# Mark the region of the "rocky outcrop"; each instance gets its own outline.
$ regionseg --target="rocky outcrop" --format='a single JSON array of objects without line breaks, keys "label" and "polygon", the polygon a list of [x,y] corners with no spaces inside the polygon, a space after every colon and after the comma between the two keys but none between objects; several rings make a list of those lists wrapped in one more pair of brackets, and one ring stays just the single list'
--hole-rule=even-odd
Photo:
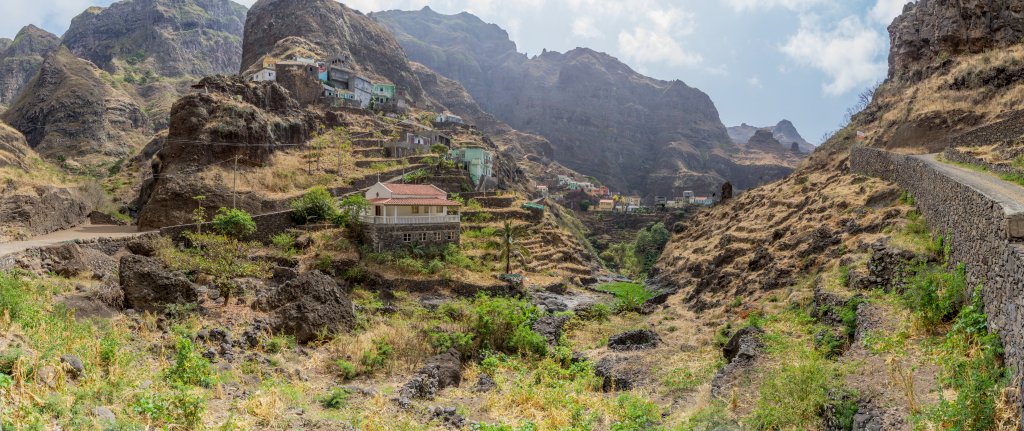
[{"label": "rocky outcrop", "polygon": [[790,149],[795,142],[800,150],[800,152],[807,153],[814,151],[815,147],[804,139],[799,133],[793,124],[788,120],[781,120],[777,125],[770,127],[756,127],[744,123],[739,126],[728,127],[727,131],[731,140],[738,145],[745,145],[754,138],[756,133],[761,130],[766,130],[770,132],[770,136],[780,143],[784,148]]},{"label": "rocky outcrop", "polygon": [[105,8],[91,7],[73,19],[69,28],[63,37],[63,44],[76,55],[92,62],[108,72],[141,73],[147,70],[163,76],[203,76],[221,73],[233,73],[238,70],[241,57],[241,40],[246,8],[230,0],[131,0],[116,2]]},{"label": "rocky outcrop", "polygon": [[[195,86],[203,90],[190,94],[177,101],[172,108],[167,140],[152,166],[153,178],[144,184],[137,203],[141,206],[138,224],[142,230],[188,223],[196,204],[192,198],[200,195],[207,196],[203,203],[211,214],[222,206],[229,206],[232,200],[231,190],[223,185],[204,182],[199,175],[207,166],[239,156],[239,166],[262,165],[269,162],[275,151],[304,143],[322,120],[313,112],[301,110],[285,89],[273,82],[256,83],[237,76],[206,77]],[[238,195],[238,207],[254,214],[261,214],[280,209],[276,202],[254,194],[243,193]],[[212,145],[208,143],[226,143],[231,145]]]},{"label": "rocky outcrop", "polygon": [[346,289],[329,277],[318,271],[313,271],[301,275],[297,278],[286,283],[269,295],[258,300],[256,306],[260,309],[273,312],[275,320],[272,325],[276,331],[291,335],[300,343],[307,343],[316,339],[320,334],[325,333],[329,335],[351,330],[355,324],[354,310]]},{"label": "rocky outcrop", "polygon": [[977,53],[1018,44],[1024,36],[1024,4],[1017,0],[922,0],[905,6],[902,14],[888,28],[890,36],[889,78],[899,78],[915,81],[928,76],[930,72],[942,67],[943,62],[953,56],[968,53]]},{"label": "rocky outcrop", "polygon": [[729,362],[718,371],[712,380],[711,387],[712,397],[723,397],[725,390],[737,382],[747,370],[752,367],[764,348],[761,337],[765,333],[759,327],[748,326],[736,332],[722,349],[723,357]]},{"label": "rocky outcrop", "polygon": [[168,271],[158,260],[138,255],[126,255],[121,257],[119,269],[120,285],[124,293],[125,306],[140,311],[163,312],[167,305],[175,304],[194,303],[199,299],[197,287],[181,274]]},{"label": "rocky outcrop", "polygon": [[783,146],[783,144],[775,138],[771,130],[763,129],[758,129],[745,145],[748,149],[769,152],[776,152],[776,153],[788,150],[788,148]]},{"label": "rocky outcrop", "polygon": [[23,170],[27,170],[29,166],[29,158],[34,155],[21,133],[15,130],[4,123],[0,123],[0,168],[11,167]]},{"label": "rocky outcrop", "polygon": [[661,339],[655,332],[648,330],[633,330],[611,336],[608,340],[608,349],[616,351],[624,351],[643,350],[655,348],[660,343]]},{"label": "rocky outcrop", "polygon": [[21,91],[37,73],[45,57],[49,55],[60,43],[60,39],[54,35],[33,25],[29,25],[20,30],[14,40],[7,40],[6,44],[0,45],[0,106],[6,106],[14,102]]},{"label": "rocky outcrop", "polygon": [[291,53],[312,54],[324,59],[340,56],[345,56],[351,60],[355,69],[371,78],[388,80],[406,89],[413,100],[423,102],[426,98],[402,48],[388,30],[363,14],[333,0],[260,0],[254,4],[248,12],[245,24],[241,71],[256,71],[261,65],[261,60],[266,56],[282,58]]},{"label": "rocky outcrop", "polygon": [[468,13],[451,16],[442,15],[427,8],[412,12],[390,11],[371,15],[392,30],[411,59],[463,84],[483,110],[517,129],[545,137],[553,146],[553,159],[571,169],[594,176],[615,190],[665,196],[681,195],[683,190],[714,190],[728,179],[741,190],[759,184],[759,178],[773,179],[788,173],[789,169],[765,169],[732,161],[729,154],[740,150],[729,141],[716,109],[707,95],[679,81],[667,82],[645,77],[609,55],[580,47],[566,53],[546,52],[532,59],[518,52],[505,31]]},{"label": "rocky outcrop", "polygon": [[78,58],[65,48],[58,48],[44,61],[39,72],[25,88],[15,103],[2,115],[2,119],[22,133],[30,146],[43,156],[49,158],[79,159],[87,163],[131,156],[146,139],[149,122],[142,110],[128,95],[110,85],[103,72],[87,61]]},{"label": "rocky outcrop", "polygon": [[40,235],[75,226],[84,222],[87,215],[96,207],[96,194],[87,188],[32,185],[20,186],[13,183],[14,187],[4,191],[0,198],[0,226],[6,231],[0,234],[0,238],[13,239],[25,239],[31,236]]},{"label": "rocky outcrop", "polygon": [[459,351],[452,349],[428,360],[426,364],[416,372],[412,378],[399,390],[397,401],[402,405],[407,406],[415,399],[432,399],[441,390],[448,387],[459,386],[462,380],[461,369],[462,365]]}]

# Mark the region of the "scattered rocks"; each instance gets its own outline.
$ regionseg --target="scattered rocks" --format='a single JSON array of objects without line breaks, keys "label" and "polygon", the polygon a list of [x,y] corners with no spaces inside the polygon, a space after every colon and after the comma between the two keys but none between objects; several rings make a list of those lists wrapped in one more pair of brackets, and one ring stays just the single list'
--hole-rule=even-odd
[{"label": "scattered rocks", "polygon": [[196,286],[179,273],[173,273],[165,269],[160,262],[152,258],[138,255],[124,255],[120,261],[120,285],[125,297],[126,306],[134,309],[155,312],[162,312],[166,305],[173,304],[193,303],[198,301],[198,294]]},{"label": "scattered rocks", "polygon": [[448,352],[435,356],[427,361],[399,391],[397,402],[406,408],[414,399],[431,399],[442,389],[453,386],[458,386],[461,382],[461,360],[459,352],[451,348]]},{"label": "scattered rocks", "polygon": [[648,330],[633,330],[610,336],[608,342],[608,348],[615,351],[626,351],[654,349],[660,341],[660,337],[655,332]]},{"label": "scattered rocks", "polygon": [[116,219],[108,214],[97,211],[93,211],[87,215],[91,224],[96,225],[126,225],[129,223]]},{"label": "scattered rocks", "polygon": [[127,242],[126,247],[131,253],[148,257],[154,257],[157,251],[155,242],[150,238],[137,238]]},{"label": "scattered rocks", "polygon": [[496,388],[497,386],[496,382],[488,375],[484,373],[481,373],[478,378],[478,380],[474,388],[474,392],[483,393],[488,392]]},{"label": "scattered rocks", "polygon": [[539,319],[533,324],[532,329],[546,338],[550,346],[551,345],[556,345],[561,337],[564,325],[568,322],[570,316],[562,315],[548,315]]},{"label": "scattered rocks", "polygon": [[439,421],[450,428],[462,430],[466,424],[465,418],[461,415],[457,413],[457,409],[453,407],[432,407],[429,412],[432,419]]},{"label": "scattered rocks", "polygon": [[85,372],[85,367],[82,361],[78,356],[69,354],[61,356],[60,360],[68,374],[70,376],[75,379],[78,379],[84,376]]},{"label": "scattered rocks", "polygon": [[40,250],[42,260],[44,267],[57,274],[63,277],[74,277],[89,270],[82,256],[83,253],[81,249],[76,243],[69,242],[62,244],[44,248]]},{"label": "scattered rocks", "polygon": [[863,283],[869,288],[882,288],[888,291],[901,289],[907,269],[913,262],[923,260],[912,252],[889,246],[885,241],[879,241],[871,245],[872,252],[868,264],[868,273]]},{"label": "scattered rocks", "polygon": [[100,406],[93,409],[93,413],[100,422],[106,424],[110,424],[116,422],[116,417],[109,407]]},{"label": "scattered rocks", "polygon": [[297,343],[307,343],[312,341],[324,330],[331,334],[349,330],[355,325],[355,315],[353,306],[347,293],[347,289],[339,285],[336,281],[319,271],[313,271],[301,275],[285,284],[270,294],[258,299],[254,306],[259,309],[273,312],[276,318],[273,326],[275,330],[295,336]]}]

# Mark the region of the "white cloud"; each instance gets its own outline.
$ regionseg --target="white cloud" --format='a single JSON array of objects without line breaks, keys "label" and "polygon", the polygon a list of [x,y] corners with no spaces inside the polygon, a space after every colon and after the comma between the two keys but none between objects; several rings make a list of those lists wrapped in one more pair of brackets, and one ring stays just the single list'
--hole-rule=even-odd
[{"label": "white cloud", "polygon": [[810,19],[803,19],[800,30],[781,47],[782,52],[797,62],[820,70],[828,76],[831,81],[822,86],[825,93],[831,95],[840,95],[877,80],[886,73],[887,65],[878,60],[887,40],[880,32],[869,27],[859,17],[851,16],[841,20],[833,30],[823,30]]},{"label": "white cloud", "polygon": [[572,30],[573,34],[580,37],[589,39],[603,37],[603,33],[598,29],[593,18],[584,16],[575,19],[572,26]]},{"label": "white cloud", "polygon": [[822,3],[824,0],[726,0],[727,4],[737,11],[743,12],[744,11],[763,10],[781,7],[792,10],[797,11],[807,10],[812,6]]},{"label": "white cloud", "polygon": [[908,0],[878,0],[874,7],[869,11],[868,16],[875,21],[884,25],[890,24],[894,18],[901,14],[905,5],[914,1]]},{"label": "white cloud", "polygon": [[763,84],[758,76],[754,76],[750,77],[747,81],[748,84],[753,87],[758,88],[763,88]]},{"label": "white cloud", "polygon": [[696,66],[704,61],[700,54],[688,52],[679,43],[666,33],[659,33],[645,27],[638,27],[630,32],[625,31],[620,32],[618,38],[618,49],[624,56],[640,63],[665,63],[676,66]]}]

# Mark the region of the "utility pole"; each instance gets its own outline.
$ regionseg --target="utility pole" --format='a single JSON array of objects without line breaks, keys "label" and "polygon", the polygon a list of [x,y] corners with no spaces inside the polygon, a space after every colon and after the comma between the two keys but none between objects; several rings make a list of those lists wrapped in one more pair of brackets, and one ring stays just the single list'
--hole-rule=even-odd
[{"label": "utility pole", "polygon": [[233,186],[233,197],[232,208],[237,210],[237,187],[238,165],[238,161],[241,156],[236,154],[234,162]]}]

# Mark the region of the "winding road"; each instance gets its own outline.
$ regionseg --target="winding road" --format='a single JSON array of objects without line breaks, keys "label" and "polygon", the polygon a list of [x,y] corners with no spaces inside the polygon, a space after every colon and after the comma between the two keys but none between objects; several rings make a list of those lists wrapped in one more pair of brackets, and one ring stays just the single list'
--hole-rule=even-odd
[{"label": "winding road", "polygon": [[1004,180],[991,173],[978,171],[952,164],[943,162],[938,159],[938,153],[912,156],[928,164],[936,170],[980,192],[991,199],[1001,204],[1008,215],[1013,214],[1024,214],[1024,187]]},{"label": "winding road", "polygon": [[141,235],[136,226],[96,225],[84,224],[74,228],[58,231],[23,241],[0,243],[0,257],[24,251],[33,248],[43,247],[69,241],[98,239],[103,238],[121,238]]}]

